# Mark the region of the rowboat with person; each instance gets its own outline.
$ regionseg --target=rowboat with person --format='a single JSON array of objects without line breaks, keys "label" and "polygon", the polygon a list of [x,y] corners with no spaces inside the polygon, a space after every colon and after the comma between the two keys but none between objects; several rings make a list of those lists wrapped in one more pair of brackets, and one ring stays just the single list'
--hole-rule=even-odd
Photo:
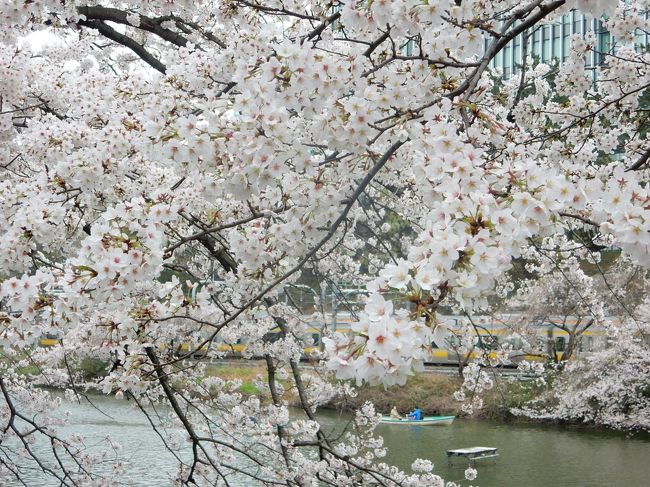
[{"label": "rowboat with person", "polygon": [[401,416],[395,407],[393,407],[389,416],[382,416],[379,424],[421,425],[451,425],[456,416],[424,416],[421,410],[418,406],[406,416]]}]

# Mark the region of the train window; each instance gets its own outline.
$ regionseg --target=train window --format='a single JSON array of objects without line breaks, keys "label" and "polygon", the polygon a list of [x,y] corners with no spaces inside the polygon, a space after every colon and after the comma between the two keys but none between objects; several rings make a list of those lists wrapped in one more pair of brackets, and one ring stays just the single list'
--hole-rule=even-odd
[{"label": "train window", "polygon": [[560,352],[564,352],[565,350],[566,345],[566,341],[565,337],[556,337],[555,342],[555,347],[556,351]]},{"label": "train window", "polygon": [[311,338],[312,336],[312,343],[314,346],[318,346],[320,343],[320,337],[319,333],[312,333]]},{"label": "train window", "polygon": [[280,339],[280,333],[278,332],[269,332],[264,335],[264,340],[270,343],[273,343]]},{"label": "train window", "polygon": [[499,345],[498,338],[493,336],[482,336],[481,339],[480,344],[480,348],[482,348],[486,350],[495,350],[499,348]]}]

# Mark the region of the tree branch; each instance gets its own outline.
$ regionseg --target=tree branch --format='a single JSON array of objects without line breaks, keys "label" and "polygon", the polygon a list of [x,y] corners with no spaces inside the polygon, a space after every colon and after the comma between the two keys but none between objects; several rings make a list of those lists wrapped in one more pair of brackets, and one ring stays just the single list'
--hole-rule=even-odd
[{"label": "tree branch", "polygon": [[118,32],[108,25],[99,20],[79,20],[78,25],[98,30],[102,35],[132,50],[138,57],[158,71],[165,75],[166,72],[166,68],[164,64],[157,59],[141,45],[131,38]]},{"label": "tree branch", "polygon": [[80,14],[85,16],[88,21],[97,20],[102,22],[109,21],[126,25],[153,33],[164,40],[169,42],[179,47],[185,47],[189,40],[175,31],[160,26],[167,18],[156,19],[140,15],[139,18],[140,22],[140,26],[132,26],[127,19],[127,12],[119,9],[97,6],[81,6],[76,9]]},{"label": "tree branch", "polygon": [[625,170],[626,172],[635,170],[639,169],[645,165],[648,161],[650,158],[650,144],[643,153],[635,163],[634,163]]}]

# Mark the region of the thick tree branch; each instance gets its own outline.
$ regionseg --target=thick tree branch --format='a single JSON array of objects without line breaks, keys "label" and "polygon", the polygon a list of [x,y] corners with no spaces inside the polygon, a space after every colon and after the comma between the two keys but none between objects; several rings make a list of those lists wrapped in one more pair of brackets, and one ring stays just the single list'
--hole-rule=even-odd
[{"label": "thick tree branch", "polygon": [[164,75],[167,69],[164,64],[157,59],[140,44],[131,38],[118,32],[108,25],[99,20],[80,20],[78,25],[98,30],[104,36],[130,49],[145,62]]},{"label": "thick tree branch", "polygon": [[[139,15],[140,23],[136,28],[147,31],[156,35],[162,39],[179,47],[185,47],[189,40],[175,31],[160,26],[166,18],[157,19]],[[86,21],[98,20],[102,22],[109,21],[131,26],[127,19],[127,12],[119,9],[97,6],[81,6],[76,9],[80,14],[86,17]]]},{"label": "thick tree branch", "polygon": [[178,242],[166,248],[164,252],[166,258],[171,257],[175,249],[190,241],[199,240],[206,236],[220,231],[238,226],[255,220],[261,218],[266,215],[256,212],[247,217],[221,225],[210,227],[204,230],[189,236],[181,238]]}]

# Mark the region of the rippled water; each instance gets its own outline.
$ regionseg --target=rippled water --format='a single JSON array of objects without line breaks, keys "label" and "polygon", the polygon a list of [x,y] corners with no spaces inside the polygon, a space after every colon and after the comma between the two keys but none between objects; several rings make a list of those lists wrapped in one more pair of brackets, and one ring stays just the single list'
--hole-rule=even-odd
[{"label": "rippled water", "polygon": [[496,458],[475,461],[479,474],[473,484],[483,487],[619,487],[650,487],[650,439],[647,435],[630,438],[621,433],[542,425],[510,425],[468,420],[456,420],[452,426],[412,427],[381,425],[379,430],[390,450],[388,459],[406,469],[416,457],[428,458],[436,464],[435,472],[448,480],[459,480],[464,478],[464,471],[468,464],[467,460],[453,459],[450,463],[446,456],[446,450],[475,446],[498,447],[500,456]]},{"label": "rippled water", "polygon": [[[452,426],[402,426],[380,425],[378,432],[384,436],[389,452],[387,460],[407,470],[417,457],[429,459],[435,463],[435,472],[448,480],[461,480],[468,463],[464,459],[447,460],[445,450],[474,446],[499,447],[500,457],[476,462],[480,476],[471,484],[483,487],[606,487],[650,487],[650,436],[627,437],[623,434],[584,429],[534,425],[506,425],[482,421],[456,420]],[[118,401],[109,397],[97,396],[92,399],[106,415],[101,414],[89,404],[68,403],[65,407],[71,414],[70,425],[64,429],[64,433],[77,433],[87,436],[89,446],[109,435],[123,445],[118,457],[124,463],[127,474],[123,479],[115,479],[115,485],[158,486],[168,485],[170,476],[177,469],[173,457],[164,448],[159,437],[152,431],[146,418],[127,401]],[[324,428],[343,429],[350,417],[323,412]],[[58,485],[35,471],[26,480],[30,487]],[[243,486],[252,485],[249,479],[238,484]],[[110,472],[111,465],[105,464],[105,472]]]},{"label": "rippled water", "polygon": [[[105,448],[104,440],[108,435],[122,447],[114,459],[122,462],[127,473],[122,479],[115,479],[115,485],[151,486],[168,484],[170,476],[176,469],[175,458],[168,452],[144,415],[134,407],[131,401],[119,401],[109,396],[91,396],[94,406],[83,400],[81,404],[73,402],[65,403],[62,409],[70,412],[69,425],[58,428],[59,436],[64,437],[70,434],[79,434],[84,436],[89,450]],[[23,477],[29,486],[41,487],[61,485],[57,481],[35,470]],[[97,473],[106,474],[111,472],[113,463],[106,463],[98,468]],[[34,450],[49,453],[47,444],[39,441],[35,446]],[[9,482],[10,486],[22,484]]]}]

